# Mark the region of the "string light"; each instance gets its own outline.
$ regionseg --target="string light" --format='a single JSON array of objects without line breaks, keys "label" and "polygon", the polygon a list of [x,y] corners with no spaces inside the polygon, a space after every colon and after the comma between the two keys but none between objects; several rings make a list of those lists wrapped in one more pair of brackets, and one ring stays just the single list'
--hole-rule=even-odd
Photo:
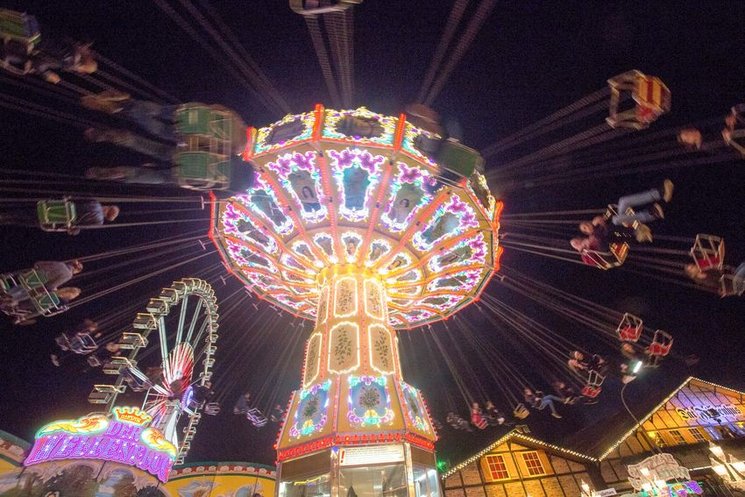
[{"label": "string light", "polygon": [[595,463],[600,462],[597,458],[569,449],[552,444],[547,443],[543,441],[529,436],[519,431],[519,428],[515,428],[482,450],[452,468],[441,476],[447,478],[491,452],[496,448],[501,445],[512,439],[532,444],[541,448],[548,449],[558,453],[571,456],[589,461]]}]

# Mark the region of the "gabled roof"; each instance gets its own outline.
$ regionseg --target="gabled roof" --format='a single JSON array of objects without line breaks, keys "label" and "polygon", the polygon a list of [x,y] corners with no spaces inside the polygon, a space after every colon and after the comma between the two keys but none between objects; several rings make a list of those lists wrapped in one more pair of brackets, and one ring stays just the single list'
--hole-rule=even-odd
[{"label": "gabled roof", "polygon": [[586,462],[595,462],[596,458],[562,447],[544,442],[525,433],[519,428],[514,428],[467,459],[454,466],[444,473],[443,476],[445,478],[453,474],[460,469],[476,461],[481,457],[495,449],[499,446],[510,441],[515,441],[530,447],[539,448],[558,453],[570,459]]},{"label": "gabled roof", "polygon": [[[599,414],[595,417],[599,420],[567,436],[558,430],[549,430],[541,429],[541,435],[533,436],[516,429],[504,432],[496,439],[490,438],[490,442],[474,449],[468,457],[464,457],[442,476],[447,477],[491,451],[500,445],[512,440],[534,447],[542,448],[581,462],[598,462],[609,456],[613,450],[631,435],[656,412],[660,409],[682,389],[692,383],[704,388],[708,387],[726,391],[745,400],[745,393],[732,388],[720,385],[690,376],[680,383],[680,378],[661,378],[658,382],[652,383],[639,382],[634,388],[633,399],[626,399],[635,401],[629,407],[635,412],[645,412],[644,416],[633,419],[623,407],[619,399],[608,399],[612,412],[607,415]],[[554,424],[564,422],[554,420]],[[596,406],[584,406],[591,409]],[[661,383],[669,387],[661,387]]]}]

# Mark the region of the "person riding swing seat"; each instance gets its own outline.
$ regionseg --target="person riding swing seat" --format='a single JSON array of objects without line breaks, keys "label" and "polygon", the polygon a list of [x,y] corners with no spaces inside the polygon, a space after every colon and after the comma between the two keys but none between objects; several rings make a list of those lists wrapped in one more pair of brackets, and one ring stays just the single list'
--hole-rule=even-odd
[{"label": "person riding swing seat", "polygon": [[24,13],[0,8],[0,68],[16,76],[24,76],[28,74],[36,74],[48,82],[54,84],[59,83],[61,79],[57,71],[65,71],[86,74],[94,73],[97,69],[97,64],[89,44],[62,42],[42,38],[37,20],[34,16]]},{"label": "person riding swing seat", "polygon": [[[14,318],[13,324],[32,324],[35,317],[40,316],[48,317],[58,314],[67,310],[67,306],[63,304],[59,296],[53,291],[46,287],[47,279],[44,272],[33,269],[0,275],[0,294],[3,299],[1,308],[4,313]],[[30,301],[31,309],[20,305],[20,301]]]},{"label": "person riding swing seat", "polygon": [[[580,253],[582,261],[586,264],[594,266],[600,269],[607,270],[616,267],[621,266],[625,261],[629,251],[629,244],[619,236],[615,236],[611,234],[608,238],[608,242],[605,246],[607,250],[587,248],[582,249]],[[607,224],[617,213],[615,205],[609,205],[605,213],[602,217],[604,224]],[[638,226],[638,223],[634,222],[631,227],[635,230]],[[629,208],[626,213],[633,214],[633,210]]]},{"label": "person riding swing seat", "polygon": [[8,225],[40,228],[44,231],[51,232],[66,232],[71,235],[78,235],[81,230],[91,227],[101,226],[105,223],[114,221],[120,213],[119,207],[115,205],[103,205],[95,199],[85,198],[75,199],[63,198],[61,199],[50,199],[39,201],[34,210],[26,208],[11,208],[0,212],[0,225]]}]

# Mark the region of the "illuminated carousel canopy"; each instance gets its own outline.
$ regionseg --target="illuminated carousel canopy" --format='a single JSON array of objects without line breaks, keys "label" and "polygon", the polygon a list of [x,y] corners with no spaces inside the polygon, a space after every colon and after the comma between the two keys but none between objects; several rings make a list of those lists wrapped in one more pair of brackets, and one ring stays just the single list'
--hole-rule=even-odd
[{"label": "illuminated carousel canopy", "polygon": [[[213,236],[223,255],[226,265],[258,295],[296,316],[316,320],[329,271],[363,273],[381,281],[385,288],[388,324],[401,330],[444,319],[476,300],[497,268],[500,253],[497,238],[501,205],[489,193],[484,176],[479,171],[482,161],[478,153],[456,142],[446,140],[407,121],[405,114],[393,118],[361,109],[336,111],[318,105],[313,112],[288,116],[264,129],[249,128],[245,157],[257,168],[257,179],[250,191],[214,205]],[[433,143],[439,144],[438,163],[427,152]]]}]

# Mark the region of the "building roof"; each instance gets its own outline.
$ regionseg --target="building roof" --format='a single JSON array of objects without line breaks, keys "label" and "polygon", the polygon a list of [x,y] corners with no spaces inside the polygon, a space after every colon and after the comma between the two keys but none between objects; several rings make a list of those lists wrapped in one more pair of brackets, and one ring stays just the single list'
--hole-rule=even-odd
[{"label": "building roof", "polygon": [[[527,420],[531,433],[525,433],[518,429],[504,429],[491,431],[456,432],[457,442],[453,440],[453,430],[448,429],[438,445],[438,457],[453,462],[452,467],[443,475],[447,477],[510,439],[526,445],[555,451],[570,459],[596,462],[603,459],[683,388],[692,382],[702,386],[715,387],[743,397],[745,393],[690,376],[681,381],[681,377],[659,378],[652,382],[631,382],[624,393],[627,404],[637,419],[633,419],[625,409],[616,388],[606,388],[607,393],[614,392],[612,396],[606,395],[599,404],[591,406],[566,406],[572,409],[561,410],[564,418],[560,420],[549,419],[534,411]],[[578,419],[571,420],[580,408],[593,417],[592,422],[579,429],[572,429]],[[589,421],[588,415],[581,418]]]}]

